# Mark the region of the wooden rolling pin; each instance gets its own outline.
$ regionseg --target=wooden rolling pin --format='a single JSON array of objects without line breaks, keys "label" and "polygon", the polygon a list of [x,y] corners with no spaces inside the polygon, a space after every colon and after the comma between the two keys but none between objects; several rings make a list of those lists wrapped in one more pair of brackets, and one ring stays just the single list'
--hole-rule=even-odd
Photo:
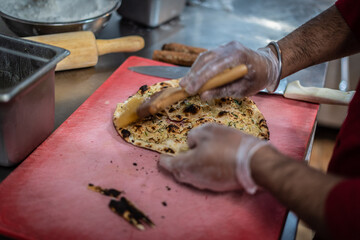
[{"label": "wooden rolling pin", "polygon": [[[141,118],[145,117],[149,115],[153,115],[163,110],[167,107],[173,104],[190,96],[184,89],[180,87],[174,88],[167,88],[151,96],[144,101],[144,103],[139,106],[137,112],[138,116]],[[242,64],[230,69],[228,69],[221,73],[208,80],[198,91],[199,94],[208,90],[216,88],[225,85],[234,81],[246,75],[248,72],[246,65]]]},{"label": "wooden rolling pin", "polygon": [[[135,95],[131,98],[126,101],[123,107],[123,111],[120,115],[115,118],[115,126],[118,128],[124,128],[129,124],[147,116],[154,114],[179,101],[190,96],[185,90],[180,87],[175,88],[167,88],[159,92],[144,100],[141,96]],[[237,79],[246,75],[248,71],[247,67],[244,65],[240,65],[230,69],[226,70],[207,81],[200,89],[198,92],[201,93],[207,90],[215,88],[229,83]]]},{"label": "wooden rolling pin", "polygon": [[27,37],[23,39],[31,40],[43,43],[60,47],[70,51],[70,55],[57,64],[56,71],[88,67],[95,66],[98,61],[98,56],[110,53],[121,52],[133,52],[141,50],[145,44],[143,38],[139,36],[129,36],[106,40],[102,40],[96,39],[93,33],[89,31],[81,31],[77,32],[62,33],[56,34]]}]

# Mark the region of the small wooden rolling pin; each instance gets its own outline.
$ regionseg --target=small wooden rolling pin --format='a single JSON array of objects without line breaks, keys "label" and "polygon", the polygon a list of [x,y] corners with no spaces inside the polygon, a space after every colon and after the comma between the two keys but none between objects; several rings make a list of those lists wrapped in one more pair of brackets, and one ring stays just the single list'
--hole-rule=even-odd
[{"label": "small wooden rolling pin", "polygon": [[[163,110],[167,107],[173,104],[190,96],[185,90],[180,87],[174,88],[168,88],[153,95],[147,99],[138,107],[137,112],[138,116],[141,118],[151,115],[153,115]],[[242,64],[230,69],[228,69],[210,79],[199,89],[198,93],[200,94],[205,91],[219,87],[230,83],[246,75],[248,72],[246,65]]]},{"label": "small wooden rolling pin", "polygon": [[[188,97],[189,97],[188,93],[180,87],[176,88],[167,88],[153,95],[149,98],[144,101],[142,97],[137,95],[127,100],[123,106],[123,111],[120,116],[115,119],[115,124],[117,128],[123,128],[127,126],[127,125],[147,116],[154,114],[179,101]],[[247,67],[244,65],[240,65],[230,69],[229,69],[217,75],[208,81],[203,85],[199,91],[201,93],[207,90],[215,88],[229,83],[233,81],[246,75],[248,71]]]},{"label": "small wooden rolling pin", "polygon": [[60,34],[42,35],[23,38],[30,40],[60,47],[70,51],[70,55],[57,64],[56,71],[88,67],[95,66],[98,61],[98,56],[110,53],[121,52],[133,52],[141,50],[145,45],[143,37],[137,36],[129,36],[106,40],[102,40],[96,39],[93,33],[89,31],[78,31],[80,32],[58,33]]}]

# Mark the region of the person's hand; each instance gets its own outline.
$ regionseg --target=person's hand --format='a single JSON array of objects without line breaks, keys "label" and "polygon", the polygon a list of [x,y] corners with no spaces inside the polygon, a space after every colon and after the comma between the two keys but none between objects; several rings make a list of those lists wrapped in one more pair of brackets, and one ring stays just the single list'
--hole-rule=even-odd
[{"label": "person's hand", "polygon": [[227,69],[244,63],[248,69],[248,74],[242,78],[224,86],[204,92],[200,95],[203,100],[210,100],[215,98],[228,97],[242,98],[242,97],[254,95],[259,91],[266,88],[270,91],[275,91],[278,84],[279,68],[277,56],[267,47],[254,51],[244,46],[238,42],[234,41],[227,44],[206,52],[200,54],[189,72],[180,82],[180,86],[186,90],[191,95],[196,94],[203,84],[213,77]]},{"label": "person's hand", "polygon": [[215,191],[226,191],[243,189],[243,184],[248,192],[248,177],[252,182],[249,166],[249,162],[252,156],[260,147],[264,146],[265,141],[260,140],[252,136],[245,134],[238,130],[228,127],[215,124],[205,124],[190,131],[188,135],[188,140],[189,150],[174,157],[167,155],[161,155],[159,164],[169,171],[173,173],[174,177],[180,182],[187,183],[201,189],[207,189]]}]

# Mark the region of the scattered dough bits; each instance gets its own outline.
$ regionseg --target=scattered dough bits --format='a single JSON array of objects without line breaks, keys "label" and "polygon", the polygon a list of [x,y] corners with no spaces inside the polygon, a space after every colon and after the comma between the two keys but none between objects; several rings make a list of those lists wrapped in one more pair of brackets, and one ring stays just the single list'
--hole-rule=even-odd
[{"label": "scattered dough bits", "polygon": [[[189,97],[170,106],[160,112],[122,128],[116,125],[117,120],[126,109],[123,103],[118,103],[113,118],[115,128],[124,140],[134,145],[170,155],[175,155],[181,152],[188,150],[187,139],[187,135],[190,130],[206,123],[214,123],[234,128],[261,139],[269,140],[269,130],[265,119],[263,115],[252,100],[246,97],[241,99],[225,98],[214,100],[213,104],[202,101],[198,95]],[[151,86],[142,86],[135,95],[129,98],[138,97],[146,99],[155,93],[167,88],[179,86],[179,80],[170,80],[157,83]]]},{"label": "scattered dough bits", "polygon": [[134,206],[129,200],[122,196],[120,200],[111,200],[109,204],[110,209],[114,212],[121,216],[128,222],[140,230],[145,230],[143,223],[146,224],[151,227],[154,227],[155,225],[145,214]]},{"label": "scattered dough bits", "polygon": [[114,189],[105,189],[94,185],[90,183],[88,185],[88,189],[102,194],[103,195],[108,196],[113,198],[109,204],[109,208],[114,212],[119,215],[129,223],[141,231],[145,230],[145,224],[150,227],[154,227],[155,225],[149,218],[132,203],[124,197],[118,198],[125,192]]}]

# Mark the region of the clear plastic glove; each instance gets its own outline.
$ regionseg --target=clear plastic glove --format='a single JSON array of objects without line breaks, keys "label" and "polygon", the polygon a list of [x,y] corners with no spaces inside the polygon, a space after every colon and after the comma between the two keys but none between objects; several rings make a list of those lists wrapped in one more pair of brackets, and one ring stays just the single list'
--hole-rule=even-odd
[{"label": "clear plastic glove", "polygon": [[215,124],[205,124],[190,131],[188,135],[188,144],[190,149],[186,152],[173,157],[166,155],[161,155],[160,160],[160,165],[172,173],[179,182],[188,183],[200,189],[207,189],[215,191],[227,191],[243,189],[245,187],[246,192],[253,193],[256,191],[256,187],[251,178],[250,167],[249,163],[252,156],[260,147],[264,146],[267,142],[258,139],[252,136],[245,134],[238,130],[228,127]]},{"label": "clear plastic glove", "polygon": [[238,42],[234,41],[209,51],[203,53],[197,58],[188,74],[180,81],[180,86],[186,90],[190,95],[195,95],[203,84],[213,77],[222,72],[226,69],[237,66],[244,63],[248,69],[248,74],[244,77],[224,86],[204,92],[200,95],[203,100],[210,100],[215,98],[228,97],[242,98],[242,97],[254,95],[261,90],[267,88],[270,92],[275,91],[278,84],[279,70],[279,66],[277,56],[268,47],[260,49],[256,51],[250,49]]}]

